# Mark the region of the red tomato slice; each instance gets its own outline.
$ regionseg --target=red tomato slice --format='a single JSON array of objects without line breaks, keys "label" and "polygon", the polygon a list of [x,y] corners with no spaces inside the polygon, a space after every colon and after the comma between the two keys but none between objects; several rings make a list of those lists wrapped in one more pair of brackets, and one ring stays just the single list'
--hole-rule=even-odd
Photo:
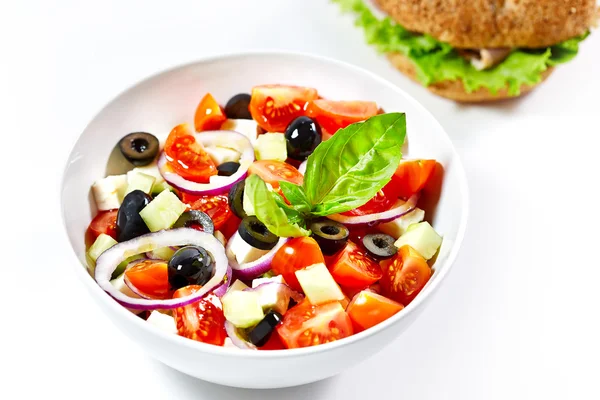
[{"label": "red tomato slice", "polygon": [[[189,205],[190,209],[204,212],[210,216],[213,222],[215,230],[218,230],[225,225],[225,224],[233,214],[230,209],[228,203],[228,195],[204,196],[189,196],[182,196],[182,201]],[[202,230],[201,226],[191,226],[199,230]]]},{"label": "red tomato slice", "polygon": [[230,216],[227,220],[219,229],[228,241],[237,231],[242,220],[232,213],[231,214]]},{"label": "red tomato slice", "polygon": [[[227,336],[224,326],[225,322],[225,318],[218,297],[212,294],[208,294],[197,302],[173,310],[173,314],[179,335],[201,342],[222,346]],[[194,293],[202,287],[195,285],[191,285],[179,289],[174,293],[173,298],[180,298]]]},{"label": "red tomato slice", "polygon": [[300,237],[291,239],[276,252],[271,263],[272,270],[278,275],[282,275],[286,283],[292,288],[300,292],[302,289],[296,277],[295,272],[312,265],[325,262],[323,255],[317,242],[312,237]]},{"label": "red tomato slice", "polygon": [[359,332],[367,329],[389,318],[404,308],[402,304],[368,290],[366,290],[357,294],[350,303],[346,310],[353,323],[355,332]]},{"label": "red tomato slice", "polygon": [[436,160],[402,160],[394,175],[393,180],[398,196],[406,198],[410,197],[423,189],[435,168],[436,164]]},{"label": "red tomato slice", "polygon": [[249,167],[249,173],[258,175],[263,181],[270,184],[275,189],[279,188],[279,182],[283,180],[289,182],[299,185],[303,184],[303,175],[294,167],[284,162],[273,160],[262,160],[256,161]]},{"label": "red tomato slice", "polygon": [[403,246],[395,256],[391,259],[383,261],[380,264],[383,270],[383,277],[380,282],[383,295],[399,302],[407,306],[413,300],[422,289],[431,277],[431,270],[425,259],[418,254],[418,252],[409,246]]},{"label": "red tomato slice", "polygon": [[118,210],[111,210],[109,211],[102,211],[97,214],[94,218],[90,224],[86,233],[86,241],[90,246],[95,241],[100,234],[105,234],[111,237],[116,240],[116,222]]},{"label": "red tomato slice", "polygon": [[276,329],[282,341],[287,348],[296,348],[313,346],[335,341],[352,335],[353,331],[352,322],[342,307],[339,302],[330,302],[316,306],[311,304],[306,300],[287,311],[282,322]]},{"label": "red tomato slice", "polygon": [[169,281],[168,280],[168,264],[165,262],[157,262],[153,260],[145,260],[136,264],[124,272],[127,278],[138,290],[152,298],[159,299],[167,299],[171,297]]},{"label": "red tomato slice", "polygon": [[307,109],[307,114],[316,120],[322,128],[329,132],[334,133],[338,130],[356,122],[363,121],[378,114],[378,108],[376,102],[366,101],[334,101],[321,99],[317,99],[309,103]]},{"label": "red tomato slice", "polygon": [[342,213],[343,215],[354,216],[359,216],[383,212],[389,210],[396,202],[398,198],[395,194],[396,191],[388,184],[377,193],[373,198],[363,205],[355,209]]},{"label": "red tomato slice", "polygon": [[252,90],[249,108],[253,119],[264,129],[269,132],[284,132],[289,123],[296,118],[305,114],[306,107],[308,102],[318,98],[318,94],[316,89],[304,87],[279,85],[263,85],[259,86],[255,86]]},{"label": "red tomato slice", "polygon": [[357,245],[349,240],[346,246],[337,256],[329,268],[331,274],[336,282],[341,285],[348,288],[365,288],[381,279],[384,274],[378,264],[367,256]]},{"label": "red tomato slice", "polygon": [[180,124],[173,129],[167,138],[164,149],[168,161],[168,165],[179,175],[188,180],[199,183],[208,183],[211,176],[216,175],[218,172],[214,163],[201,144],[197,142],[187,124]]},{"label": "red tomato slice", "polygon": [[198,132],[209,130],[217,130],[227,118],[223,110],[211,94],[207,93],[200,102],[196,110],[194,118],[195,130]]},{"label": "red tomato slice", "polygon": [[265,345],[261,347],[258,347],[258,350],[283,350],[286,348],[285,347],[277,333],[273,332],[269,339]]}]

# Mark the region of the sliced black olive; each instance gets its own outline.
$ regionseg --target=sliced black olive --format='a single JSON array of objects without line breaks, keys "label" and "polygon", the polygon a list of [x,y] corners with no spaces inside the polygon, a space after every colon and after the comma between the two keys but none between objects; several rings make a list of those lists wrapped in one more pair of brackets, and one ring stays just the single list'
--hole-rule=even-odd
[{"label": "sliced black olive", "polygon": [[240,93],[232,97],[226,104],[225,109],[225,113],[228,119],[253,119],[249,110],[249,104],[252,97],[248,94],[244,93]]},{"label": "sliced black olive", "polygon": [[263,250],[271,250],[278,242],[279,238],[268,230],[264,224],[258,220],[258,218],[254,216],[246,216],[242,221],[238,229],[238,232],[244,241],[253,247]]},{"label": "sliced black olive", "polygon": [[367,249],[368,253],[378,259],[383,259],[391,257],[397,253],[397,249],[394,244],[396,240],[391,236],[386,234],[380,233],[375,234],[369,234],[364,236],[362,240],[364,247]]},{"label": "sliced black olive", "polygon": [[210,280],[213,274],[214,266],[212,258],[204,248],[197,246],[185,246],[176,251],[168,262],[168,278],[171,288],[174,290],[190,285],[204,285]]},{"label": "sliced black olive", "polygon": [[221,164],[217,166],[218,174],[220,176],[230,176],[234,174],[239,170],[240,164],[236,162],[230,161],[232,162],[226,162]]},{"label": "sliced black olive", "polygon": [[245,186],[245,180],[242,180],[234,185],[230,190],[228,196],[228,200],[229,206],[232,211],[238,218],[242,219],[246,217],[247,215],[243,207],[243,198]]},{"label": "sliced black olive", "polygon": [[196,224],[202,226],[204,232],[211,234],[215,233],[214,232],[214,225],[212,220],[209,215],[201,211],[195,210],[191,210],[183,213],[175,223],[172,228],[191,227]]},{"label": "sliced black olive", "polygon": [[144,166],[150,164],[155,158],[159,150],[159,141],[154,135],[144,132],[135,132],[127,135],[120,140],[119,145],[120,150],[124,157],[131,163],[136,166]]},{"label": "sliced black olive", "polygon": [[272,310],[268,312],[264,318],[249,332],[248,337],[249,341],[257,347],[261,347],[265,345],[269,339],[274,330],[277,326],[282,320],[282,315],[277,312]]},{"label": "sliced black olive", "polygon": [[310,228],[312,232],[312,237],[316,240],[324,255],[332,255],[344,248],[348,240],[349,234],[348,228],[341,223],[329,220],[322,220],[311,223]]},{"label": "sliced black olive", "polygon": [[145,207],[151,202],[152,198],[141,190],[134,190],[125,196],[117,214],[116,229],[117,237],[117,241],[120,242],[126,241],[150,232],[149,229],[139,213]]},{"label": "sliced black olive", "polygon": [[322,138],[320,125],[310,118],[305,116],[301,116],[293,120],[286,129],[285,134],[287,145],[287,152],[289,157],[301,161],[305,160],[321,142]]}]

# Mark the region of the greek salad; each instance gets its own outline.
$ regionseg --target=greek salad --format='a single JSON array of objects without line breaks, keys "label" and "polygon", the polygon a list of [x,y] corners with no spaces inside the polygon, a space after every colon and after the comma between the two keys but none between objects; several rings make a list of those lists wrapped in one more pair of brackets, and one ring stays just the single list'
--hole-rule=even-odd
[{"label": "greek salad", "polygon": [[202,98],[196,110],[193,124],[176,125],[164,139],[147,132],[128,133],[116,144],[131,168],[124,174],[101,177],[91,187],[98,211],[86,232],[88,269],[100,287],[120,304],[162,330],[208,344],[252,350],[277,350],[312,346],[339,340],[370,328],[402,311],[420,292],[432,275],[431,266],[443,239],[425,219],[425,211],[419,207],[419,197],[441,166],[434,160],[401,159],[407,123],[403,113],[386,113],[372,101],[335,101],[322,98],[315,88],[266,84],[232,97],[223,106],[209,93]]}]

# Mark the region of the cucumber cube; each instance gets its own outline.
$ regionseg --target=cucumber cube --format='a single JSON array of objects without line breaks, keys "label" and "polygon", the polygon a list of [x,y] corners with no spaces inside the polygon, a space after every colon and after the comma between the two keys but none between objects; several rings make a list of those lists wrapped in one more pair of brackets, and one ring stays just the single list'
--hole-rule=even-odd
[{"label": "cucumber cube", "polygon": [[221,299],[225,318],[235,326],[239,328],[248,328],[254,326],[264,318],[263,310],[260,304],[260,298],[258,294],[254,292],[241,291],[230,291]]},{"label": "cucumber cube", "polygon": [[132,171],[127,172],[127,177],[128,183],[126,193],[127,194],[135,190],[140,190],[147,194],[151,194],[156,178],[150,175],[139,172]]},{"label": "cucumber cube", "polygon": [[416,208],[413,211],[407,214],[387,223],[379,224],[378,229],[387,234],[397,239],[405,233],[406,233],[410,225],[415,224],[420,222],[424,220],[425,213],[422,209]]},{"label": "cucumber cube", "polygon": [[254,146],[255,148],[255,155],[258,160],[276,160],[285,162],[287,158],[287,146],[285,137],[283,133],[266,133],[261,135],[257,138]]},{"label": "cucumber cube", "polygon": [[170,228],[177,220],[186,209],[186,205],[181,202],[175,194],[167,190],[165,190],[153,199],[140,213],[140,215],[152,233],[153,232]]},{"label": "cucumber cube", "polygon": [[245,289],[249,288],[245,283],[238,279],[230,286],[227,292],[239,291],[243,291]]},{"label": "cucumber cube", "polygon": [[151,257],[169,261],[175,252],[176,251],[169,247],[161,247],[163,248],[159,248],[152,251],[152,255]]},{"label": "cucumber cube", "polygon": [[161,193],[166,190],[173,192],[174,190],[167,182],[163,180],[164,181],[158,182],[156,181],[153,186],[150,194],[154,196],[155,196]]},{"label": "cucumber cube", "polygon": [[124,173],[123,175],[112,175],[98,180],[92,185],[92,190],[98,210],[103,211],[119,208],[124,197],[127,184],[127,177]]},{"label": "cucumber cube", "polygon": [[117,241],[110,236],[102,233],[98,237],[89,249],[86,255],[86,259],[88,262],[88,266],[91,273],[93,274],[95,269],[95,263],[100,255],[105,251],[117,244]]},{"label": "cucumber cube", "polygon": [[405,245],[409,245],[418,252],[421,256],[427,260],[431,259],[435,254],[439,248],[442,242],[442,237],[433,229],[427,221],[415,224],[411,224],[405,233],[395,242],[395,246],[399,248]]},{"label": "cucumber cube", "polygon": [[310,303],[316,305],[332,301],[344,300],[345,296],[325,265],[326,264],[320,263],[319,264],[315,264],[304,269],[296,271],[295,274],[304,292]]}]

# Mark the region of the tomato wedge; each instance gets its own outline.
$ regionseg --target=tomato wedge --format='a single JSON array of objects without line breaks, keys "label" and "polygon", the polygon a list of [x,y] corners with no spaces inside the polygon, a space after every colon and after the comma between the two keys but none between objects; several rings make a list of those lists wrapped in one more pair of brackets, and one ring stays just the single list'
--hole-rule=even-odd
[{"label": "tomato wedge", "polygon": [[186,124],[181,124],[173,128],[167,139],[164,148],[168,161],[168,165],[179,175],[188,180],[199,183],[208,183],[211,176],[216,175],[218,172],[214,163],[201,144],[196,141],[188,125]]},{"label": "tomato wedge", "polygon": [[376,102],[366,101],[335,101],[320,99],[309,102],[307,109],[307,114],[314,119],[327,131],[334,134],[339,129],[344,128],[353,123],[365,120],[378,114],[378,108]]},{"label": "tomato wedge", "polygon": [[[186,203],[191,210],[196,210],[204,212],[212,219],[215,231],[221,229],[233,214],[230,209],[228,203],[228,196],[224,195],[206,196],[197,196],[186,194],[182,194],[182,202]],[[200,225],[197,226],[193,225],[192,227],[199,230],[203,230]]]},{"label": "tomato wedge", "polygon": [[383,212],[388,210],[395,204],[398,199],[396,195],[396,190],[388,184],[378,192],[373,198],[363,205],[355,209],[342,213],[343,215],[354,216],[359,216]]},{"label": "tomato wedge", "polygon": [[100,234],[105,234],[111,237],[116,240],[116,222],[118,210],[112,210],[108,211],[102,211],[97,214],[92,221],[89,226],[86,233],[86,241],[88,245],[91,245],[97,238]]},{"label": "tomato wedge", "polygon": [[352,335],[353,331],[352,322],[344,310],[339,302],[331,302],[315,306],[304,300],[304,301],[290,309],[285,314],[282,322],[276,329],[282,341],[287,348],[297,348],[313,346],[335,341]]},{"label": "tomato wedge", "polygon": [[359,332],[368,329],[389,318],[404,308],[402,304],[375,293],[369,290],[364,290],[357,294],[350,303],[346,310],[353,323],[355,332]]},{"label": "tomato wedge", "polygon": [[218,130],[222,124],[227,118],[223,110],[211,94],[207,93],[200,102],[196,110],[194,118],[195,130],[198,132],[209,130]]},{"label": "tomato wedge", "polygon": [[167,299],[171,297],[169,281],[168,280],[168,264],[165,262],[160,262],[153,260],[146,260],[138,263],[129,269],[125,271],[125,275],[130,282],[140,291],[151,298],[160,299]]},{"label": "tomato wedge", "polygon": [[419,255],[417,251],[408,245],[402,247],[396,255],[391,259],[380,262],[383,270],[383,277],[380,282],[383,295],[399,302],[407,306],[413,300],[422,289],[431,277],[431,269],[424,258]]},{"label": "tomato wedge", "polygon": [[260,86],[255,86],[252,90],[249,108],[253,119],[264,129],[269,132],[284,132],[289,123],[294,119],[305,114],[307,103],[318,98],[318,94],[316,89],[304,87],[279,85],[262,85]]},{"label": "tomato wedge", "polygon": [[379,265],[367,256],[357,245],[349,240],[345,248],[340,252],[334,261],[330,265],[329,269],[335,281],[342,286],[350,288],[365,288],[382,278],[383,273]]},{"label": "tomato wedge", "polygon": [[262,180],[271,185],[275,189],[279,188],[279,182],[283,180],[289,182],[299,185],[303,184],[303,175],[294,167],[284,162],[273,160],[262,160],[256,161],[249,167],[249,173],[258,175]]},{"label": "tomato wedge", "polygon": [[[179,335],[201,342],[222,346],[227,336],[224,326],[225,322],[224,314],[220,305],[220,300],[214,294],[208,294],[197,302],[173,310],[173,314]],[[202,287],[195,285],[191,285],[179,289],[174,293],[173,298],[180,298],[194,293]]]},{"label": "tomato wedge", "polygon": [[420,159],[416,160],[402,160],[392,179],[396,186],[398,195],[401,197],[407,198],[422,190],[426,184],[435,168],[437,162],[434,160],[425,160]]},{"label": "tomato wedge", "polygon": [[296,277],[295,272],[312,265],[325,262],[324,257],[316,240],[310,237],[299,237],[291,239],[276,252],[271,263],[271,268],[277,275],[282,275],[286,283],[293,289],[301,292],[302,289]]}]

